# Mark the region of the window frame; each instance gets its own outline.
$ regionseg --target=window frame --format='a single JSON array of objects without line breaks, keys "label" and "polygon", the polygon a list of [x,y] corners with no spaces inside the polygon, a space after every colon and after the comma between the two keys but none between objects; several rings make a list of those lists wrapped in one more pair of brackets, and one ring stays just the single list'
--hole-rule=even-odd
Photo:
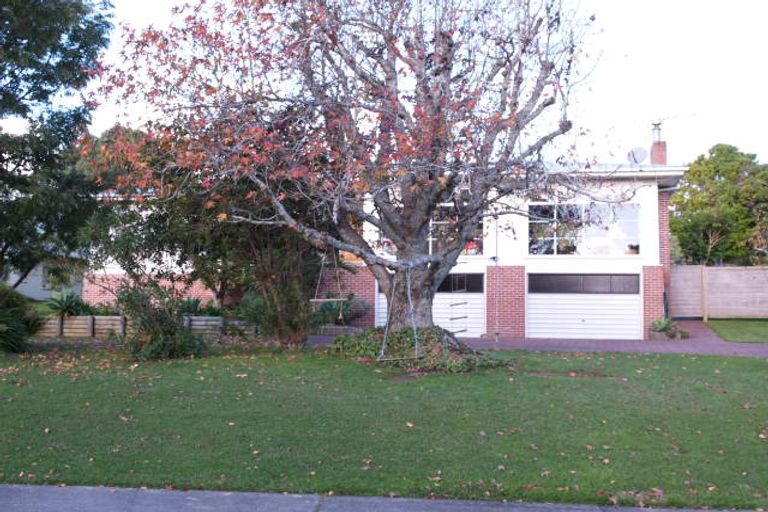
[{"label": "window frame", "polygon": [[[578,258],[604,258],[637,257],[641,255],[642,237],[642,205],[637,202],[624,202],[615,204],[598,202],[563,202],[555,201],[551,202],[537,201],[528,204],[527,216],[528,236],[527,257],[555,257],[570,256]],[[598,226],[607,230],[623,224],[635,225],[636,239],[637,243],[627,243],[623,253],[602,254],[579,253],[579,247],[589,247],[589,240],[597,240],[598,237],[589,236],[588,228]],[[573,233],[568,233],[567,223],[561,221],[560,212],[573,207],[579,208],[579,216]],[[591,211],[597,208],[606,208],[610,213],[610,222],[605,223],[590,221]],[[629,218],[621,218],[617,208],[630,207],[637,213]],[[534,236],[534,229],[536,225],[545,227],[543,233],[548,230],[551,234],[547,236]],[[551,215],[541,216],[533,212],[534,208],[551,208]],[[538,247],[544,247],[543,252],[536,252],[532,251],[535,242]],[[569,248],[566,253],[562,248]]]}]

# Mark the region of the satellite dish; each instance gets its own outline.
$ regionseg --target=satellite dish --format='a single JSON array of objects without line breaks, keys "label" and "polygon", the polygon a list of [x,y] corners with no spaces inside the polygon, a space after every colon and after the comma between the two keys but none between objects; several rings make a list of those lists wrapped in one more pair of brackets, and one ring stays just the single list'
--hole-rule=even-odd
[{"label": "satellite dish", "polygon": [[647,158],[648,154],[646,150],[642,147],[637,147],[628,152],[628,160],[630,164],[639,164],[643,162]]}]

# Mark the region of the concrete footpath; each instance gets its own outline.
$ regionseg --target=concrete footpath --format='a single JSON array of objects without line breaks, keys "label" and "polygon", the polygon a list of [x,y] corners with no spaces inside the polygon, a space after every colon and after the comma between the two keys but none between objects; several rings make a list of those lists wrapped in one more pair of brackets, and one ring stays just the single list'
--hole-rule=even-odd
[{"label": "concrete footpath", "polygon": [[[355,497],[208,491],[179,491],[94,487],[69,487],[14,485],[0,485],[0,511],[7,512],[171,512],[180,511],[203,512],[461,512],[469,511],[492,512],[616,512],[646,511],[650,509],[585,505],[509,503],[412,499],[401,498]],[[653,509],[659,512],[691,512],[693,509]]]}]

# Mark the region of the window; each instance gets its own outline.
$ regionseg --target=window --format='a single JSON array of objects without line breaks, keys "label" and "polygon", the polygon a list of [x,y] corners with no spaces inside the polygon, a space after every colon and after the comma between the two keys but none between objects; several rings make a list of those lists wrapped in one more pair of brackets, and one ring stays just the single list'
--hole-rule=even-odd
[{"label": "window", "polygon": [[[441,249],[447,244],[455,240],[457,216],[454,211],[456,207],[452,204],[440,204],[436,209],[432,220],[430,224],[430,254]],[[483,255],[483,225],[481,220],[477,225],[471,239],[466,243],[462,252],[463,255]]]},{"label": "window", "polygon": [[[437,290],[438,293],[483,293],[484,289],[484,277],[483,273],[471,274],[449,274],[440,285]],[[379,293],[383,293],[382,289],[379,286]]]},{"label": "window", "polygon": [[639,294],[639,275],[635,274],[528,274],[528,293],[588,294]]},{"label": "window", "polygon": [[437,293],[482,293],[484,289],[483,274],[449,274],[437,289]]},{"label": "window", "polygon": [[529,255],[577,255],[600,256],[635,255],[640,253],[639,205],[623,203],[614,205],[600,204],[553,204],[533,205],[529,206]]},{"label": "window", "polygon": [[[449,243],[455,241],[457,233],[456,223],[457,221],[457,216],[453,211],[456,207],[452,204],[442,204],[437,207],[430,223],[429,244],[429,248],[430,254],[441,249]],[[481,219],[478,223],[470,240],[466,242],[461,254],[466,255],[483,255],[483,224]],[[383,253],[389,255],[396,255],[397,249],[392,241],[379,232],[379,238],[377,244],[377,248]]]}]

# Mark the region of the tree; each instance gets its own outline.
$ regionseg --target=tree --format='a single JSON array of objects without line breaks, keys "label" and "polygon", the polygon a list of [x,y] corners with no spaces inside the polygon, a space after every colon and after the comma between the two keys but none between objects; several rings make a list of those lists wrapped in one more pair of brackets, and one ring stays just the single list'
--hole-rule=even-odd
[{"label": "tree", "polygon": [[88,106],[71,101],[66,109],[60,99],[72,95],[84,86],[95,70],[99,52],[106,46],[109,21],[103,10],[109,6],[107,2],[94,3],[87,0],[9,0],[0,7],[0,50],[2,57],[0,68],[0,118],[16,117],[28,120],[29,128],[25,134],[15,135],[0,132],[0,275],[5,276],[15,269],[21,276],[14,284],[18,285],[35,266],[44,261],[68,261],[78,247],[77,233],[82,222],[95,208],[93,181],[73,167],[77,159],[72,147],[88,121]]},{"label": "tree", "polygon": [[[223,305],[226,298],[246,292],[259,296],[261,328],[272,332],[281,344],[292,347],[303,345],[312,326],[313,313],[308,299],[315,290],[321,264],[321,254],[296,233],[274,225],[233,222],[228,220],[231,210],[257,212],[260,208],[254,186],[245,180],[228,189],[226,197],[208,194],[203,184],[185,169],[164,175],[164,189],[153,192],[145,197],[115,197],[113,207],[91,220],[85,234],[91,246],[91,260],[97,266],[110,261],[118,263],[132,281],[140,283],[174,281],[183,285],[199,280],[215,293],[219,305]],[[141,133],[118,127],[109,131],[85,149],[84,165],[100,176],[105,186],[116,186],[118,177],[131,165],[131,159],[120,155],[142,152],[150,158],[158,151]],[[308,220],[313,213],[306,204],[285,202],[293,216],[318,226],[321,219]]]},{"label": "tree", "polygon": [[670,228],[679,241],[681,251],[685,260],[692,263],[710,265],[717,263],[750,264],[758,262],[768,256],[765,240],[766,227],[768,167],[757,163],[755,155],[740,152],[735,146],[720,144],[712,147],[707,156],[702,155],[691,165],[678,190],[672,198],[673,214]]},{"label": "tree", "polygon": [[[125,181],[157,188],[168,174],[184,168],[189,175],[201,176],[210,193],[227,198],[228,189],[246,180],[269,208],[232,211],[232,218],[257,225],[267,224],[294,231],[319,248],[347,251],[363,259],[390,300],[392,329],[432,325],[432,298],[485,215],[507,213],[512,200],[563,185],[566,173],[547,173],[541,152],[572,126],[565,113],[581,27],[555,0],[498,2],[479,0],[467,3],[448,0],[310,0],[306,2],[236,1],[177,9],[177,22],[166,30],[151,29],[129,34],[125,66],[109,71],[104,92],[130,106],[141,100],[154,110],[147,134],[162,149],[151,158],[160,165]],[[302,199],[334,226],[331,232],[297,217],[285,204]],[[452,205],[448,223],[439,233],[431,229],[431,220],[443,205]],[[395,248],[393,258],[381,253],[378,243],[363,234],[370,228]],[[301,138],[285,137],[279,127],[287,123],[304,126]],[[443,237],[440,244],[429,244],[435,236]]]}]

